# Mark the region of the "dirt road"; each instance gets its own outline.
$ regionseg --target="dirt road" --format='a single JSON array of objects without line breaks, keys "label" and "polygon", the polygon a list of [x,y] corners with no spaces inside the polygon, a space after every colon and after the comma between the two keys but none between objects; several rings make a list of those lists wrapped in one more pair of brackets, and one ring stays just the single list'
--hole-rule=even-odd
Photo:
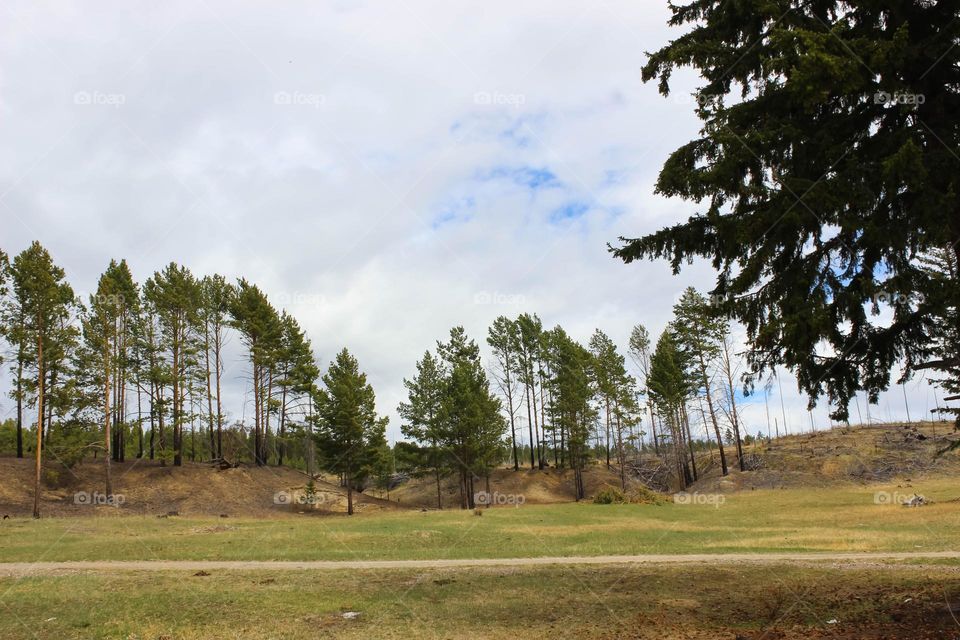
[{"label": "dirt road", "polygon": [[105,561],[26,562],[0,563],[0,575],[15,575],[72,571],[87,571],[105,573],[120,571],[224,570],[286,571],[291,570],[394,569],[421,569],[498,566],[599,565],[645,564],[649,565],[686,563],[709,564],[750,563],[785,564],[828,562],[862,566],[888,561],[960,559],[960,551],[936,552],[860,553],[748,553],[557,557],[474,559],[386,560],[328,561],[207,561],[203,560]]}]

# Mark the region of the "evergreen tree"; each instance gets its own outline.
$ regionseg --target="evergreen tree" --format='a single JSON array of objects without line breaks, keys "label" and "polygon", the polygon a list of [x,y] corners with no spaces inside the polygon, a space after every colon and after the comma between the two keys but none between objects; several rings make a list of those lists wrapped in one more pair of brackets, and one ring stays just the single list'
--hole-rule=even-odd
[{"label": "evergreen tree", "polygon": [[505,401],[510,430],[512,456],[515,471],[519,469],[519,460],[516,433],[516,413],[519,409],[519,404],[517,396],[519,385],[516,376],[518,365],[518,358],[517,347],[519,341],[517,324],[504,316],[498,316],[488,331],[487,342],[493,352],[495,366],[492,374]]},{"label": "evergreen tree", "polygon": [[175,466],[181,466],[183,455],[183,429],[188,417],[184,412],[187,387],[197,362],[200,289],[198,281],[186,267],[171,263],[162,271],[154,274],[151,287],[145,289],[158,322],[160,348],[168,354],[169,374],[166,380],[171,388],[171,424],[173,440],[173,462]]},{"label": "evergreen tree", "polygon": [[588,351],[570,338],[562,328],[556,327],[552,332],[552,342],[556,356],[556,364],[552,381],[553,393],[552,413],[554,421],[566,436],[569,464],[574,473],[574,497],[579,501],[585,494],[582,473],[589,460],[589,425],[595,420],[595,412],[590,402],[595,392],[591,380],[594,375],[591,368],[595,360]]},{"label": "evergreen tree", "polygon": [[538,410],[536,365],[540,358],[540,351],[542,344],[542,324],[538,316],[525,313],[518,317],[516,324],[517,325],[515,350],[517,354],[516,364],[517,368],[516,373],[524,388],[529,435],[530,449],[530,464],[532,470],[536,464],[543,470],[543,458],[541,454]]},{"label": "evergreen tree", "polygon": [[314,360],[310,342],[305,333],[293,316],[283,312],[280,319],[280,342],[277,363],[279,375],[277,386],[281,389],[278,449],[278,464],[282,465],[287,446],[287,431],[290,414],[295,411],[304,412],[303,401],[307,399],[319,372]]},{"label": "evergreen tree", "polygon": [[[673,25],[688,25],[688,32],[651,55],[643,71],[644,81],[658,79],[661,93],[668,95],[673,71],[689,66],[705,80],[698,92],[697,116],[704,122],[699,137],[676,150],[665,163],[657,183],[657,193],[702,203],[704,208],[686,222],[625,243],[613,253],[627,262],[643,258],[667,258],[675,271],[695,257],[708,258],[718,272],[715,290],[726,314],[745,325],[749,344],[748,360],[754,379],[782,364],[796,373],[800,387],[814,400],[825,392],[834,406],[833,418],[843,421],[856,390],[865,389],[872,403],[889,384],[893,365],[902,360],[908,373],[929,357],[936,325],[960,326],[960,285],[955,278],[944,283],[923,269],[919,256],[944,247],[960,257],[960,192],[955,181],[960,172],[960,134],[955,115],[960,109],[960,26],[954,2],[840,2],[691,0],[671,6]],[[956,356],[948,356],[941,368],[957,364]],[[880,317],[880,306],[893,312]]]},{"label": "evergreen tree", "polygon": [[451,329],[448,343],[438,343],[438,351],[447,368],[441,412],[442,441],[448,454],[450,465],[458,471],[460,483],[461,508],[475,508],[475,477],[488,478],[490,470],[499,462],[503,453],[502,439],[506,424],[500,412],[501,405],[490,389],[489,381],[480,360],[479,349],[476,343],[468,338],[462,326]]},{"label": "evergreen tree", "polygon": [[689,377],[685,372],[686,364],[673,336],[670,331],[664,331],[659,338],[651,360],[650,376],[647,382],[652,401],[657,405],[659,415],[663,417],[664,422],[671,436],[671,446],[674,456],[678,478],[681,488],[686,488],[693,479],[686,451],[686,436],[684,432],[684,423],[685,403],[690,391]]},{"label": "evergreen tree", "polygon": [[402,403],[398,406],[398,413],[403,420],[401,431],[404,436],[410,438],[424,449],[421,461],[433,470],[436,482],[437,508],[442,509],[441,477],[443,472],[445,455],[442,449],[442,439],[444,435],[442,424],[446,373],[442,364],[427,350],[422,359],[416,364],[417,374],[413,380],[403,379],[408,393],[408,402]]},{"label": "evergreen tree", "polygon": [[35,375],[26,386],[35,395],[37,408],[33,518],[40,518],[40,487],[45,426],[48,376],[65,354],[64,341],[69,332],[65,328],[65,323],[75,305],[73,291],[65,279],[65,273],[63,269],[55,265],[48,251],[35,241],[14,259],[11,270],[13,289],[24,320],[18,330],[23,341],[26,369]]},{"label": "evergreen tree", "polygon": [[360,370],[357,361],[345,348],[336,357],[323,377],[323,401],[318,414],[318,427],[316,437],[324,468],[333,473],[340,474],[347,489],[348,503],[348,514],[353,515],[353,488],[374,473],[385,444],[385,430],[388,419],[377,417],[374,390]]},{"label": "evergreen tree", "polygon": [[726,322],[715,315],[708,300],[691,287],[686,289],[677,304],[673,307],[674,319],[671,325],[677,339],[679,349],[685,352],[687,361],[691,368],[690,375],[696,386],[702,391],[707,402],[710,420],[719,450],[722,475],[728,475],[728,466],[714,400],[713,385],[713,373],[722,352],[722,341],[726,333]]},{"label": "evergreen tree", "polygon": [[[208,408],[208,422],[211,435],[211,454],[220,460],[223,456],[223,427],[224,419],[221,388],[221,381],[223,370],[223,349],[225,345],[230,307],[235,294],[234,287],[221,275],[206,276],[201,282],[202,294],[202,314],[204,333],[204,343]],[[214,383],[211,389],[211,354],[213,359],[212,368]],[[211,396],[215,397],[216,409],[215,415]],[[213,442],[213,429],[216,429],[216,438]]]},{"label": "evergreen tree", "polygon": [[647,407],[651,424],[651,434],[655,452],[658,456],[660,452],[654,408],[654,404],[650,399],[649,384],[648,384],[650,369],[650,341],[649,332],[641,323],[633,327],[630,334],[628,352],[643,378],[642,386],[644,394],[647,398]]},{"label": "evergreen tree", "polygon": [[272,392],[272,373],[275,362],[277,348],[281,338],[281,329],[278,315],[259,288],[242,279],[237,284],[236,295],[231,299],[230,310],[232,325],[240,334],[248,350],[248,357],[250,361],[254,399],[254,461],[258,466],[267,465],[267,440],[269,432],[269,424],[267,420],[270,396]]},{"label": "evergreen tree", "polygon": [[90,370],[97,372],[90,376],[99,392],[102,415],[105,475],[105,494],[110,497],[113,493],[110,461],[118,459],[112,452],[119,442],[110,433],[119,423],[118,416],[122,414],[122,401],[118,396],[117,390],[123,388],[122,377],[117,371],[126,365],[125,349],[121,344],[121,335],[126,328],[123,318],[128,308],[126,285],[118,276],[118,264],[112,260],[107,270],[100,278],[96,293],[90,296],[90,307],[83,321],[83,336],[90,358]]}]

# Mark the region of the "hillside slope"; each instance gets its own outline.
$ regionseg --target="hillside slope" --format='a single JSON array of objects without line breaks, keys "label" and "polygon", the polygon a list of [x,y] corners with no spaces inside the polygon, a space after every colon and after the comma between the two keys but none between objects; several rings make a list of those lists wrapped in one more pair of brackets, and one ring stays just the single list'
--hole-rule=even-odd
[{"label": "hillside slope", "polygon": [[743,473],[736,469],[735,458],[728,453],[732,473],[726,478],[721,477],[718,465],[713,465],[710,470],[692,489],[702,491],[729,491],[789,487],[826,487],[840,483],[862,483],[912,480],[926,476],[960,476],[960,450],[937,455],[959,439],[960,435],[947,423],[884,424],[844,427],[787,436],[745,447],[745,456],[753,469]]},{"label": "hillside slope", "polygon": [[[288,468],[242,466],[221,471],[207,464],[185,463],[183,467],[161,466],[155,461],[133,461],[112,464],[114,493],[123,502],[117,507],[93,504],[102,499],[104,488],[104,472],[102,463],[84,462],[70,471],[60,470],[60,486],[55,488],[43,485],[41,514],[57,516],[128,514],[165,515],[174,511],[180,515],[239,516],[269,517],[303,511],[338,513],[346,511],[346,495],[341,488],[324,481],[317,481],[313,507],[297,504],[297,497],[303,494],[307,478],[305,474]],[[33,490],[33,460],[0,457],[0,515],[27,516],[32,512]],[[360,511],[397,507],[377,498],[355,493],[356,509]]]}]

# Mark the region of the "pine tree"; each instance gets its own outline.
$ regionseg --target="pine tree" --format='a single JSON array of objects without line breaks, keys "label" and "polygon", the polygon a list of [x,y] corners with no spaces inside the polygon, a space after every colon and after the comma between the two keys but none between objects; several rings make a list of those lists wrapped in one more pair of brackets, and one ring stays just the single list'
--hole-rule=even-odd
[{"label": "pine tree", "polygon": [[171,263],[162,271],[154,274],[151,287],[145,289],[157,318],[159,331],[158,335],[160,347],[168,354],[169,374],[166,380],[171,388],[171,424],[173,440],[173,462],[175,466],[181,466],[183,455],[183,429],[188,417],[184,414],[187,386],[196,364],[200,295],[199,283],[186,267]]},{"label": "pine tree", "polygon": [[45,433],[47,377],[65,350],[63,345],[64,325],[75,305],[73,291],[65,279],[65,273],[63,269],[55,265],[48,251],[35,241],[31,246],[15,257],[11,270],[13,289],[24,320],[20,330],[24,345],[26,369],[34,373],[34,378],[28,382],[36,395],[37,413],[37,440],[35,452],[34,495],[33,518],[40,518],[40,486],[42,467],[42,457]]},{"label": "pine tree", "polygon": [[[613,253],[627,262],[644,258],[668,258],[675,272],[698,256],[710,261],[718,273],[713,293],[723,299],[723,311],[746,327],[750,372],[755,378],[782,365],[796,373],[800,387],[814,399],[825,393],[834,406],[833,418],[845,421],[849,403],[858,389],[866,390],[872,404],[889,384],[891,369],[902,360],[908,372],[926,360],[937,324],[960,327],[960,285],[955,278],[943,283],[922,268],[919,257],[946,246],[960,257],[960,194],[955,181],[960,172],[960,134],[955,115],[960,109],[960,26],[954,2],[840,2],[691,0],[671,6],[673,26],[687,25],[688,32],[651,55],[642,73],[645,81],[657,79],[661,93],[669,94],[673,71],[690,66],[705,80],[698,92],[697,116],[704,122],[699,137],[676,150],[665,163],[657,183],[657,193],[701,203],[703,208],[688,221],[637,239],[626,239]],[[878,314],[880,306],[892,311],[892,320]]]},{"label": "pine tree", "polygon": [[647,407],[651,425],[651,434],[655,453],[660,456],[660,445],[657,432],[656,419],[654,411],[654,404],[650,399],[649,386],[648,382],[650,370],[650,341],[649,332],[641,323],[633,327],[630,334],[628,352],[643,378],[642,388],[647,399]]},{"label": "pine tree", "polygon": [[510,429],[512,457],[515,471],[519,469],[519,460],[516,433],[516,413],[519,409],[519,403],[517,397],[519,386],[516,376],[518,361],[517,345],[519,340],[517,324],[504,316],[498,316],[488,331],[487,343],[492,348],[495,364],[492,374],[505,401]]},{"label": "pine tree", "polygon": [[539,318],[525,313],[518,317],[517,322],[516,341],[515,350],[517,354],[517,368],[516,373],[524,388],[529,435],[530,449],[530,464],[532,470],[536,464],[543,470],[543,458],[541,454],[537,394],[537,377],[535,373],[536,364],[540,357],[542,325]]},{"label": "pine tree", "polygon": [[562,328],[557,327],[551,331],[556,364],[551,382],[553,389],[552,410],[554,421],[566,436],[569,466],[574,471],[574,496],[577,501],[585,497],[585,492],[582,474],[589,460],[589,426],[595,419],[596,415],[590,401],[595,392],[591,381],[594,375],[591,369],[595,360],[588,351],[570,338]]},{"label": "pine tree", "polygon": [[347,490],[349,515],[353,514],[353,492],[355,486],[374,473],[385,441],[386,418],[377,417],[374,391],[365,374],[361,372],[357,360],[344,348],[331,364],[322,379],[324,384],[322,405],[318,413],[317,445],[321,454],[323,467],[342,476]]},{"label": "pine tree", "polygon": [[685,410],[684,406],[690,391],[689,378],[685,372],[686,363],[677,347],[673,334],[669,331],[664,331],[659,338],[651,360],[650,376],[647,382],[652,401],[656,404],[671,437],[671,446],[674,456],[678,478],[681,488],[686,488],[694,478],[691,473],[690,462],[687,456],[686,437],[684,430],[683,418]]},{"label": "pine tree", "polygon": [[398,406],[398,413],[404,422],[401,426],[401,431],[404,436],[410,438],[426,451],[422,461],[431,468],[436,482],[437,508],[442,509],[441,477],[444,469],[444,455],[441,443],[444,433],[441,425],[446,374],[441,363],[427,350],[422,359],[416,363],[417,373],[413,380],[403,379],[408,393],[408,401]]},{"label": "pine tree", "polygon": [[254,397],[254,461],[259,466],[267,465],[267,441],[269,434],[269,404],[272,391],[272,379],[278,346],[281,338],[281,328],[278,314],[259,288],[242,279],[237,284],[236,295],[231,299],[230,308],[232,326],[239,332],[248,350],[248,357],[250,362]]},{"label": "pine tree", "polygon": [[283,311],[280,320],[280,342],[277,362],[279,377],[276,385],[281,389],[278,450],[278,464],[282,466],[287,447],[287,431],[291,410],[304,411],[300,403],[307,397],[320,372],[314,361],[309,339],[294,317]]},{"label": "pine tree", "polygon": [[715,404],[713,388],[713,373],[722,352],[722,341],[726,332],[726,322],[715,315],[708,300],[691,287],[686,289],[677,304],[673,305],[674,319],[671,324],[678,341],[678,348],[687,354],[686,360],[691,368],[691,378],[704,395],[709,413],[710,422],[714,431],[719,451],[722,475],[728,475],[728,466]]},{"label": "pine tree", "polygon": [[441,412],[442,443],[449,456],[449,464],[459,472],[461,508],[475,508],[474,477],[489,477],[489,473],[503,455],[502,440],[506,426],[502,415],[500,402],[492,393],[486,373],[481,364],[478,345],[467,337],[463,327],[456,327],[451,330],[448,343],[438,343],[438,352],[447,368]]},{"label": "pine tree", "polygon": [[122,319],[129,303],[124,299],[128,294],[124,289],[124,283],[117,278],[117,263],[112,261],[106,272],[100,276],[96,293],[90,296],[89,309],[83,321],[83,331],[84,341],[90,355],[92,370],[97,372],[90,377],[99,391],[102,413],[105,479],[105,494],[110,497],[113,493],[111,470],[111,460],[116,460],[117,456],[111,453],[118,444],[117,439],[112,437],[111,430],[118,425],[121,401],[117,393],[118,388],[122,388],[121,375],[117,372],[125,364],[125,358],[119,354],[124,350],[120,345],[121,333],[126,328]]},{"label": "pine tree", "polygon": [[[225,345],[230,307],[235,295],[235,288],[221,275],[214,275],[203,278],[201,282],[202,296],[202,317],[204,332],[204,348],[208,405],[208,422],[211,435],[211,454],[220,460],[223,456],[223,426],[224,418],[222,401],[221,382],[223,371],[223,349]],[[211,370],[211,355],[213,370],[214,383],[211,388],[210,374]],[[216,398],[216,411],[214,415],[211,396]],[[216,438],[213,442],[213,429],[216,429]]]}]

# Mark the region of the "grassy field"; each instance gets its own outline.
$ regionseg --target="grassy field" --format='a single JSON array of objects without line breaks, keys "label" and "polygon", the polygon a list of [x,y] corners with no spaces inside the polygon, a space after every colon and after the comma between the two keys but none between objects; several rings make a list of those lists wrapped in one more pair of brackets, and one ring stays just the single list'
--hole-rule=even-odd
[{"label": "grassy field", "polygon": [[[862,638],[866,637],[903,638],[948,638],[959,632],[947,609],[960,599],[960,565],[929,567],[890,566],[878,571],[853,568],[741,567],[570,567],[408,571],[304,572],[216,572],[204,576],[187,572],[87,574],[0,579],[0,638],[125,638],[129,639],[256,638],[462,638],[571,637],[640,638]],[[343,617],[346,612],[360,613],[354,620]]]},{"label": "grassy field", "polygon": [[[791,489],[749,491],[725,496],[723,504],[610,505],[574,504],[490,508],[480,516],[457,510],[438,512],[403,511],[354,516],[293,515],[268,519],[119,517],[102,508],[100,517],[29,520],[13,519],[0,522],[0,561],[212,559],[216,560],[336,560],[519,557],[658,553],[806,551],[915,551],[956,550],[960,518],[960,502],[949,502],[960,494],[956,479],[926,479],[909,488],[890,485],[834,487],[828,490]],[[935,503],[918,509],[874,502],[877,492],[908,494],[918,490]]]}]

